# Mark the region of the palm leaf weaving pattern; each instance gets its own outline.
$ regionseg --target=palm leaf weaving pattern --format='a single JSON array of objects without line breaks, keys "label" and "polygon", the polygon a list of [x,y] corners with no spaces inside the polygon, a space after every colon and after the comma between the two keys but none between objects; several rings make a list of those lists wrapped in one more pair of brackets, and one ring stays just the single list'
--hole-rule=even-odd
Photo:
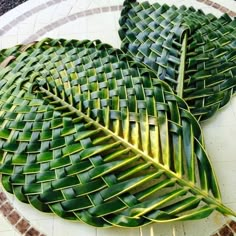
[{"label": "palm leaf weaving pattern", "polygon": [[207,216],[215,209],[224,214],[236,214],[221,203],[220,194],[215,175],[205,149],[201,130],[199,125],[183,99],[174,94],[169,85],[158,79],[153,71],[136,62],[122,52],[98,41],[55,40],[46,39],[26,46],[19,46],[1,51],[0,89],[0,132],[2,184],[8,192],[14,193],[21,201],[29,203],[41,211],[52,212],[65,219],[81,221],[97,227],[115,226],[134,227],[154,222],[163,222],[179,220],[199,219]]},{"label": "palm leaf weaving pattern", "polygon": [[152,5],[147,2],[138,3],[135,1],[125,1],[120,20],[120,27],[119,34],[122,41],[122,50],[131,55],[138,61],[143,63],[153,70],[159,78],[167,82],[177,94],[185,99],[189,106],[191,111],[198,120],[205,120],[212,116],[216,111],[227,103],[234,92],[236,81],[236,64],[235,60],[236,38],[236,19],[233,20],[226,14],[219,18],[217,18],[211,14],[206,15],[200,10],[196,10],[192,8],[169,6],[156,3]]}]

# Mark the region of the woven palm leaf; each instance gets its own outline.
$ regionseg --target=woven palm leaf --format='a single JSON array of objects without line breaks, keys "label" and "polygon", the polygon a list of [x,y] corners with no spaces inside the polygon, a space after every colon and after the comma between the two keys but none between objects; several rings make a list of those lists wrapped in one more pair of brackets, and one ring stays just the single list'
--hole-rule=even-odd
[{"label": "woven palm leaf", "polygon": [[122,41],[122,50],[129,54],[138,61],[143,63],[153,70],[159,78],[167,82],[177,94],[185,99],[189,106],[191,111],[197,119],[202,120],[207,119],[213,115],[218,109],[227,104],[235,90],[236,80],[236,19],[233,20],[226,14],[219,18],[217,18],[211,14],[206,15],[200,10],[196,10],[192,8],[169,6],[156,3],[152,5],[147,2],[125,1],[120,20],[120,27],[119,34]]},{"label": "woven palm leaf", "polygon": [[13,193],[22,202],[29,203],[42,212],[52,212],[65,219],[81,221],[97,227],[115,226],[134,227],[156,222],[199,219],[207,216],[216,209],[223,214],[236,215],[233,211],[222,204],[216,178],[205,150],[201,128],[183,99],[174,94],[169,85],[157,78],[153,72],[141,64],[135,62],[121,51],[99,41],[86,41],[46,39],[29,45],[21,45],[1,51],[0,88],[0,131],[2,184],[7,191]]}]

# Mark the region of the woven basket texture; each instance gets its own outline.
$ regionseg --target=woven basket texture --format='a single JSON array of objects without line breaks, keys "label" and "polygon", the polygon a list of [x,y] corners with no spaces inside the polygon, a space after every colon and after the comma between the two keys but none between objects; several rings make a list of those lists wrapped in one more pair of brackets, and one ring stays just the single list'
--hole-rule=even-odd
[{"label": "woven basket texture", "polygon": [[[157,3],[153,4],[146,2],[139,3],[135,1],[125,1],[119,22],[121,27],[119,33],[122,43],[121,49],[138,61],[143,63],[153,70],[161,80],[166,81],[176,93],[185,99],[189,106],[191,111],[198,120],[205,120],[211,117],[220,108],[226,105],[235,91],[236,77],[236,19],[231,19],[226,13],[219,18],[211,14],[205,14],[200,10],[196,10],[192,7],[188,8],[184,6],[178,8],[174,6],[162,5]],[[183,40],[186,36],[186,42]],[[183,87],[182,91],[179,90]]]},{"label": "woven basket texture", "polygon": [[102,227],[112,226],[133,227],[144,225],[153,222],[165,222],[179,220],[199,219],[207,216],[216,209],[225,214],[234,214],[222,205],[215,175],[205,149],[201,130],[198,122],[190,112],[186,102],[174,93],[168,84],[158,79],[154,72],[122,52],[98,41],[85,41],[57,39],[45,39],[28,45],[20,45],[0,51],[0,141],[2,184],[7,191],[13,193],[21,201],[27,203],[44,212],[52,212],[65,219],[85,222],[93,226]]}]

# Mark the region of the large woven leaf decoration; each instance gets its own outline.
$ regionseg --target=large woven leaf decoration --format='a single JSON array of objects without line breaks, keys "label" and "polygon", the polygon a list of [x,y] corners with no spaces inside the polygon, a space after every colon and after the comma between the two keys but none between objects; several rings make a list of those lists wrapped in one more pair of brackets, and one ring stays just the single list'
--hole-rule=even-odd
[{"label": "large woven leaf decoration", "polygon": [[199,219],[208,216],[214,209],[224,214],[236,214],[221,203],[217,181],[204,147],[202,133],[198,122],[190,112],[184,100],[174,94],[169,85],[158,79],[153,72],[120,51],[98,41],[86,41],[46,39],[29,45],[15,47],[1,51],[0,88],[0,134],[2,183],[6,190],[15,194],[17,198],[24,202],[29,203],[41,211],[52,212],[66,219],[82,221],[98,227],[104,227],[109,225],[132,227],[144,225],[153,222],[163,222],[179,220]]},{"label": "large woven leaf decoration", "polygon": [[168,83],[180,97],[183,97],[188,104],[191,111],[197,119],[202,120],[206,119],[212,116],[216,111],[227,103],[234,92],[236,83],[236,19],[233,20],[226,14],[219,18],[217,18],[211,14],[206,15],[200,10],[196,10],[192,8],[169,6],[156,3],[152,5],[147,2],[138,3],[133,1],[124,1],[124,7],[121,14],[119,34],[122,40],[122,49],[138,61],[143,63],[156,72],[157,76]]}]

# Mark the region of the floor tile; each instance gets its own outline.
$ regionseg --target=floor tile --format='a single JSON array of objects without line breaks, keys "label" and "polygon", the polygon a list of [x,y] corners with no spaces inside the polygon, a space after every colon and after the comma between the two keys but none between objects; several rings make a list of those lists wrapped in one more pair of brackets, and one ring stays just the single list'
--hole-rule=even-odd
[{"label": "floor tile", "polygon": [[[75,235],[75,231],[78,236],[82,235],[95,236],[97,231],[95,227],[86,225],[83,223],[74,222],[66,221],[57,217],[55,217],[54,220],[54,224],[53,235],[56,236],[73,236]],[[116,235],[111,235],[114,236]]]}]

